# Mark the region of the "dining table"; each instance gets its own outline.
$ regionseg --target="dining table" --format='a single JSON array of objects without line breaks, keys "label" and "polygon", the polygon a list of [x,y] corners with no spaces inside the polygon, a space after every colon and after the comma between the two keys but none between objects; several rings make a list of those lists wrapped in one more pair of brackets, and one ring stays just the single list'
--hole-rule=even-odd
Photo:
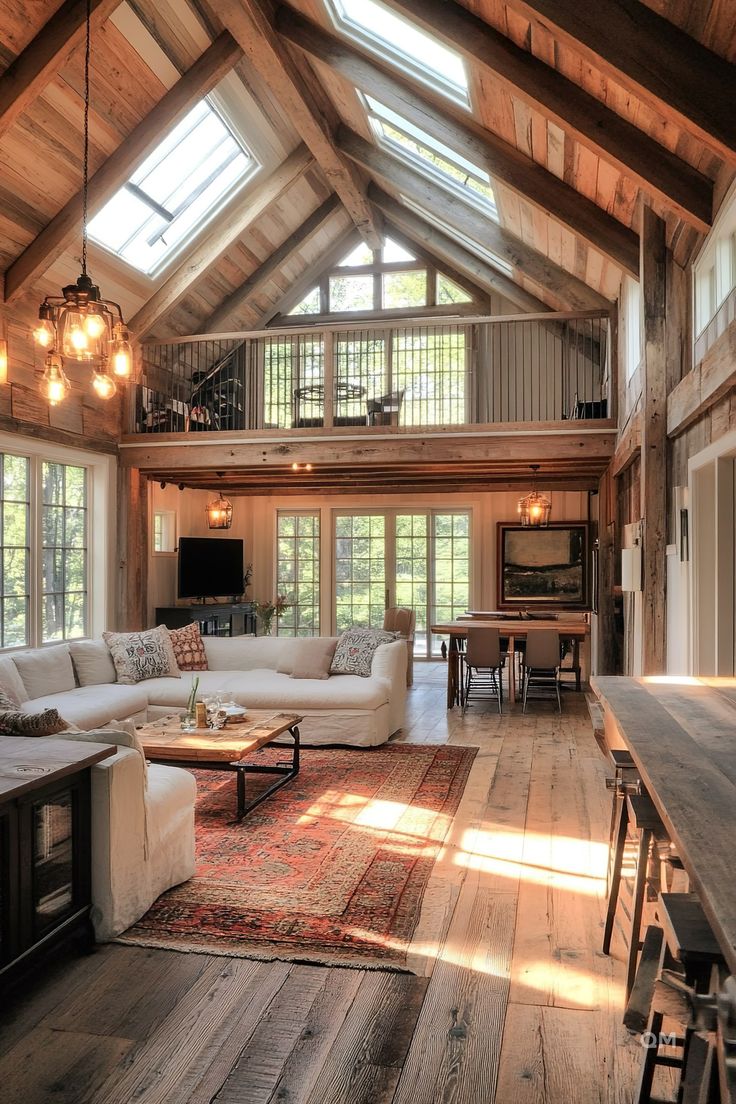
[{"label": "dining table", "polygon": [[466,640],[469,628],[493,628],[498,630],[501,637],[508,640],[507,652],[511,659],[508,670],[510,701],[516,701],[517,685],[514,658],[518,643],[525,643],[529,629],[551,629],[557,631],[562,639],[570,639],[573,643],[573,665],[579,669],[579,645],[590,635],[590,625],[582,620],[525,619],[514,617],[508,619],[494,618],[483,619],[476,611],[447,622],[430,625],[430,631],[434,634],[449,637],[447,683],[447,708],[451,709],[460,702],[460,691],[461,687],[460,672],[461,644]]}]

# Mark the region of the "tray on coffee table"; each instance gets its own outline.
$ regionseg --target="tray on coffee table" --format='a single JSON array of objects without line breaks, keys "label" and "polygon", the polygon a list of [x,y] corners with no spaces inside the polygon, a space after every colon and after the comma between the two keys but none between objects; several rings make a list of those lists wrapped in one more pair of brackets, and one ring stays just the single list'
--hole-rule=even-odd
[{"label": "tray on coffee table", "polygon": [[[243,721],[228,724],[220,730],[205,729],[181,730],[181,715],[172,714],[136,728],[137,733],[147,758],[158,763],[202,769],[235,771],[237,786],[237,821],[242,820],[245,815],[277,790],[296,777],[299,771],[300,751],[299,724],[303,718],[296,714],[249,710]],[[290,761],[267,766],[244,762],[247,757],[284,734],[290,735],[294,742]],[[246,774],[274,774],[279,777],[274,783],[250,802],[246,802]]]}]

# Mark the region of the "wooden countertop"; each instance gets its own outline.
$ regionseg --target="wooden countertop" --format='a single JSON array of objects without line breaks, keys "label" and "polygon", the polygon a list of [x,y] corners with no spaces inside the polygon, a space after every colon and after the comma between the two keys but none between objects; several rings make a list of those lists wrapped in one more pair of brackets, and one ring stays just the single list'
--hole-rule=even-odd
[{"label": "wooden countertop", "polygon": [[733,868],[736,849],[736,679],[634,678],[595,676],[590,685],[598,695],[609,718],[633,756],[643,780],[676,847],[711,924],[731,971],[736,974],[736,875]]}]

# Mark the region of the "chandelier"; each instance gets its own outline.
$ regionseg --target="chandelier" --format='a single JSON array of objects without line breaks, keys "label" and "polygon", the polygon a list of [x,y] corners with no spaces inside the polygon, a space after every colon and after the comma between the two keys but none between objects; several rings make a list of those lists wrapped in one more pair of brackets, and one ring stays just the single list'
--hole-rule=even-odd
[{"label": "chandelier", "polygon": [[86,36],[84,78],[84,133],[82,239],[81,273],[75,283],[63,287],[61,296],[47,296],[40,305],[38,324],[33,333],[36,343],[47,352],[39,389],[50,404],[55,405],[64,399],[70,390],[70,383],[65,371],[65,364],[70,361],[89,365],[92,370],[92,387],[99,397],[109,400],[117,390],[116,381],[130,378],[132,371],[132,352],[129,333],[119,305],[104,298],[87,273],[90,67],[90,40],[91,0],[86,1]]},{"label": "chandelier", "polygon": [[520,499],[518,505],[518,511],[521,525],[525,527],[547,527],[549,523],[551,504],[550,500],[536,489],[536,474],[540,465],[529,465],[533,473],[532,482],[532,491]]},{"label": "chandelier", "polygon": [[219,493],[217,498],[211,502],[206,507],[206,512],[209,529],[230,529],[232,522],[233,507],[231,502]]}]

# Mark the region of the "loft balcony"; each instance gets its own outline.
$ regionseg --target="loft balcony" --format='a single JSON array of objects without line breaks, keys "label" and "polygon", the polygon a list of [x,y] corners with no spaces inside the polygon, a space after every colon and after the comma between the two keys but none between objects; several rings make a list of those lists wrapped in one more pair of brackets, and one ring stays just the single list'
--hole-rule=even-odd
[{"label": "loft balcony", "polygon": [[131,411],[131,432],[121,442],[125,462],[163,479],[199,486],[222,486],[213,477],[218,470],[234,491],[258,493],[258,480],[270,490],[278,486],[274,470],[291,462],[320,464],[323,478],[328,467],[344,474],[346,467],[376,470],[376,486],[387,490],[399,467],[413,478],[423,472],[428,484],[456,472],[462,483],[491,479],[528,479],[528,463],[551,458],[560,463],[555,473],[567,486],[576,474],[593,486],[613,452],[614,424],[610,417],[611,359],[609,317],[601,312],[376,322],[196,337],[142,347],[142,370]]}]

